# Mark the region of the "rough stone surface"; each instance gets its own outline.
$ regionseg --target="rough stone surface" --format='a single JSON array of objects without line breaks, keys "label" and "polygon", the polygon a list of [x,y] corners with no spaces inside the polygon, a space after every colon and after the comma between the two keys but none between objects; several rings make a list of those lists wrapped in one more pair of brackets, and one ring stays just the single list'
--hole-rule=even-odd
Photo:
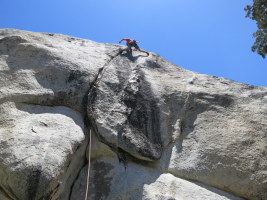
[{"label": "rough stone surface", "polygon": [[87,131],[89,126],[93,130],[92,149],[92,164],[89,199],[211,199],[267,199],[267,88],[238,83],[227,79],[190,72],[167,61],[158,55],[153,53],[148,57],[139,52],[131,54],[117,55],[120,45],[110,44],[103,44],[59,34],[38,33],[9,29],[0,29],[0,196],[0,200],[58,199],[67,200],[81,199],[85,193]]},{"label": "rough stone surface", "polygon": [[98,69],[110,56],[101,52],[105,51],[106,45],[62,35],[39,33],[34,33],[9,29],[2,29],[0,33],[0,131],[0,187],[1,199],[19,199],[23,200],[40,199],[67,199],[73,182],[84,163],[86,144],[85,134],[86,128],[84,122],[86,102],[90,82],[94,77]]},{"label": "rough stone surface", "polygon": [[[113,199],[120,200],[135,200],[139,199],[154,200],[190,200],[197,199],[201,200],[205,199],[214,200],[239,200],[243,199],[212,187],[202,184],[184,180],[177,177],[169,173],[164,172],[152,164],[138,163],[129,162],[127,163],[120,162],[107,146],[95,140],[92,150],[93,154],[92,157],[93,161],[91,165],[91,172],[89,188],[89,195],[88,199],[105,199],[109,200]],[[86,182],[86,178],[88,167],[88,165],[82,169],[78,178],[73,187],[73,188],[70,200],[83,199],[85,195]],[[105,155],[100,155],[98,151],[105,152]],[[93,134],[93,142],[96,138]]]},{"label": "rough stone surface", "polygon": [[[236,197],[227,193],[211,187],[180,179],[169,173],[165,173],[156,169],[142,166],[132,163],[128,163],[126,167],[116,159],[104,158],[106,159],[98,159],[92,163],[93,173],[91,176],[91,183],[89,189],[89,199],[101,199],[132,200],[142,199],[165,200],[187,200],[196,199],[201,200],[205,199],[214,200],[241,200],[241,198]],[[75,183],[70,200],[83,199],[84,197],[84,189],[86,180],[87,166],[81,170],[79,181]]]},{"label": "rough stone surface", "polygon": [[265,198],[267,189],[267,165],[266,161],[267,145],[267,92],[266,88],[248,85],[217,77],[193,73],[169,63],[154,53],[149,58],[136,56],[132,57],[128,55],[114,58],[104,69],[99,82],[95,85],[93,93],[89,93],[88,113],[92,120],[100,139],[118,153],[120,159],[125,160],[123,152],[141,160],[151,161],[161,159],[157,167],[175,175],[179,177],[204,183],[241,196],[252,199]]},{"label": "rough stone surface", "polygon": [[70,194],[71,185],[71,181],[74,181],[78,173],[84,162],[84,154],[87,143],[81,144],[84,140],[83,119],[80,114],[66,107],[52,107],[6,102],[0,105],[0,121],[1,125],[0,136],[0,164],[1,190],[8,198],[4,199],[49,199]]},{"label": "rough stone surface", "polygon": [[135,62],[129,61],[129,58],[125,56],[117,56],[104,68],[97,84],[89,94],[88,107],[88,113],[95,125],[96,131],[103,140],[103,142],[107,143],[119,151],[121,149],[135,157],[145,160],[157,160],[160,158],[162,151],[162,145],[160,131],[160,113],[157,96],[154,92],[150,82],[147,80],[143,70]]}]

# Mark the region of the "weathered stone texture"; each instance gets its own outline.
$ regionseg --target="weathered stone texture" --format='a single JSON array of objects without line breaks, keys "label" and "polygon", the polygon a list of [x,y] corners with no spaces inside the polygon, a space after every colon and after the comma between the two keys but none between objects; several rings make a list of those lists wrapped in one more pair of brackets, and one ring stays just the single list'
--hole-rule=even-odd
[{"label": "weathered stone texture", "polygon": [[134,199],[242,199],[267,199],[267,88],[249,85],[218,77],[200,74],[186,70],[171,63],[154,53],[148,57],[139,52],[131,54],[118,55],[119,45],[98,43],[91,41],[58,34],[38,33],[9,29],[0,29],[0,191],[0,199],[7,200],[16,199],[20,200],[51,199],[74,200],[83,198],[85,192],[88,151],[88,129],[93,132],[91,161],[92,165],[89,192],[89,199]]}]

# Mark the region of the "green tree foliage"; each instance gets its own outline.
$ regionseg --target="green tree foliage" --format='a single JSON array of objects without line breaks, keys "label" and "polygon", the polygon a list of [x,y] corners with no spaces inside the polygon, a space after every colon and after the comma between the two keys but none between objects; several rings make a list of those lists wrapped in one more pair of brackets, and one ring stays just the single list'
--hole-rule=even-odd
[{"label": "green tree foliage", "polygon": [[245,10],[247,13],[246,17],[248,17],[252,19],[252,20],[256,20],[258,29],[253,35],[256,39],[252,47],[252,51],[255,52],[256,52],[264,58],[267,54],[267,0],[253,0],[253,5],[248,5],[245,9]]}]

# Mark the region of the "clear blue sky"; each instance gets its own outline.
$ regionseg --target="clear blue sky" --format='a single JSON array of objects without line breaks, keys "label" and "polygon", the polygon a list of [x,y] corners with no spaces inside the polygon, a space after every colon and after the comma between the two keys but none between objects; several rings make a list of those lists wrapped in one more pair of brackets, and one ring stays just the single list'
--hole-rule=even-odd
[{"label": "clear blue sky", "polygon": [[189,70],[201,73],[224,77],[241,82],[261,86],[267,86],[267,60],[256,54],[251,52],[251,47],[254,41],[251,34],[257,30],[255,21],[245,18],[244,6],[252,3],[252,0],[222,0],[218,1],[212,0],[140,0],[129,1],[125,0],[49,0],[42,1],[36,0],[1,0],[0,24],[0,28],[13,28],[39,32],[45,32],[60,33],[101,42],[110,43],[117,43],[121,38],[126,37],[133,38],[139,41],[140,47],[149,51],[155,52],[174,63]]}]

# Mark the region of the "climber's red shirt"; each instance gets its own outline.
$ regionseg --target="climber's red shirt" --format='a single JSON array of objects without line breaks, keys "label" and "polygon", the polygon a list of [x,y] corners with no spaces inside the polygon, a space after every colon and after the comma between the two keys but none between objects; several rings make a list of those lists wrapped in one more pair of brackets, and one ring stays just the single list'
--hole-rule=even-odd
[{"label": "climber's red shirt", "polygon": [[128,43],[129,43],[135,40],[132,39],[124,38],[124,40]]}]

